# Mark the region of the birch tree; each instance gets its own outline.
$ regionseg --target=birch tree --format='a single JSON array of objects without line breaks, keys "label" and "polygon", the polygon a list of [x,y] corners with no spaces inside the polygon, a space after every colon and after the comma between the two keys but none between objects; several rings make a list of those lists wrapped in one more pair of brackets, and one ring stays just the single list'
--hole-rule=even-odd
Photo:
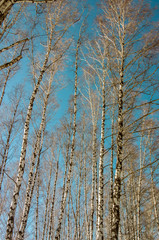
[{"label": "birch tree", "polygon": [[[49,32],[47,42],[48,40],[48,42],[44,59],[38,78],[31,96],[27,114],[25,122],[24,132],[20,158],[19,165],[18,173],[15,187],[11,203],[8,219],[6,235],[6,239],[8,239],[12,238],[13,231],[14,227],[14,222],[15,212],[17,205],[18,198],[21,186],[23,176],[25,167],[25,161],[27,144],[28,140],[29,128],[34,101],[40,85],[43,79],[45,73],[48,68],[48,64],[50,64],[49,59],[52,50],[53,51],[56,47],[57,49],[57,45],[64,35],[69,27],[73,24],[75,20],[74,19],[69,19],[69,23],[65,22],[63,29],[59,32],[58,33],[56,39],[54,39],[54,35],[58,32],[56,32],[56,27],[60,24],[59,15],[62,11],[64,16],[68,16],[67,14],[68,12],[63,13],[63,3],[66,7],[67,3],[66,3],[61,2],[57,4],[57,6],[52,19],[50,11],[49,13],[48,11],[49,19],[48,17],[49,25]],[[51,62],[51,66],[52,65],[59,59],[53,59],[55,60]],[[60,59],[63,54],[63,52],[59,52],[61,53]],[[63,18],[62,21],[63,23]]]},{"label": "birch tree", "polygon": [[[24,206],[22,220],[20,228],[18,235],[18,239],[23,239],[27,221],[28,216],[31,203],[31,199],[32,197],[30,195],[31,187],[35,188],[32,186],[33,180],[33,174],[36,158],[40,149],[42,146],[42,141],[41,143],[43,128],[44,130],[46,119],[46,111],[48,103],[48,101],[51,89],[51,85],[53,80],[53,73],[52,73],[50,77],[50,79],[47,91],[46,96],[44,100],[44,105],[43,109],[42,118],[38,133],[37,134],[37,139],[35,144],[34,149],[33,155],[31,163],[31,168],[30,170],[28,184],[26,192],[26,198]],[[53,70],[51,71],[53,72]]]},{"label": "birch tree", "polygon": [[[142,88],[145,89],[144,83],[149,79],[150,79],[157,69],[155,61],[153,63],[155,67],[153,70],[149,64],[149,57],[152,53],[152,49],[156,48],[158,43],[155,32],[151,40],[150,39],[151,32],[145,33],[147,27],[148,29],[148,24],[147,20],[150,16],[150,12],[147,5],[145,5],[141,2],[137,3],[134,1],[105,1],[103,5],[103,14],[99,19],[100,28],[103,37],[108,43],[111,50],[109,57],[110,57],[110,67],[112,81],[116,82],[118,90],[117,97],[118,95],[118,116],[117,151],[116,172],[114,181],[113,204],[113,216],[112,235],[112,239],[118,239],[120,219],[120,204],[121,184],[121,180],[123,156],[123,142],[125,135],[125,125],[126,113],[125,108],[132,109],[127,101],[130,100],[130,96],[134,96],[133,100],[135,104],[139,95],[138,88]],[[150,87],[152,86],[150,81]]]},{"label": "birch tree", "polygon": [[78,53],[80,45],[80,39],[79,37],[77,44],[76,52],[75,67],[75,76],[74,93],[74,99],[73,122],[73,132],[71,148],[70,159],[69,163],[69,167],[67,179],[66,184],[64,191],[64,195],[61,202],[60,213],[59,219],[58,222],[58,226],[56,230],[55,240],[56,239],[60,239],[61,226],[63,218],[63,216],[65,208],[66,200],[70,185],[70,183],[72,172],[72,168],[74,156],[75,142],[76,129],[76,125],[77,107],[77,90],[78,70]]}]

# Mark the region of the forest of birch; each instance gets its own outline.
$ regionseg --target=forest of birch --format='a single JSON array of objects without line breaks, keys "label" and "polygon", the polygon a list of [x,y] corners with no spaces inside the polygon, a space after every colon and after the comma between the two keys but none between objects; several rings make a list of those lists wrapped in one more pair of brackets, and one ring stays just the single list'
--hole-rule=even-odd
[{"label": "forest of birch", "polygon": [[157,1],[153,0],[14,0],[0,0],[0,240],[159,240],[159,107],[159,19]]}]

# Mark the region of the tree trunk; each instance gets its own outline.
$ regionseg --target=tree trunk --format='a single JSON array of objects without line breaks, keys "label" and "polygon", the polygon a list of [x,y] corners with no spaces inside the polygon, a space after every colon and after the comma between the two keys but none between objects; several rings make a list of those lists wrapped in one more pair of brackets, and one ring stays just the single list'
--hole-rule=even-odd
[{"label": "tree trunk", "polygon": [[113,107],[112,121],[111,132],[111,156],[110,171],[110,176],[111,174],[110,179],[110,204],[109,202],[110,206],[109,210],[110,212],[110,232],[109,230],[110,238],[109,236],[110,240],[112,239],[112,234],[111,229],[112,229],[113,213],[112,211],[113,207],[113,170],[114,154],[114,105]]},{"label": "tree trunk", "polygon": [[97,128],[96,126],[93,126],[93,136],[92,149],[93,153],[92,160],[92,183],[91,200],[91,208],[90,212],[91,210],[90,217],[90,240],[93,240],[93,235],[94,219],[94,213],[95,209],[94,205],[95,195],[95,173],[96,163],[97,151],[96,142],[97,138],[96,134]]},{"label": "tree trunk", "polygon": [[37,177],[37,183],[36,198],[36,215],[35,230],[35,240],[38,240],[38,225],[39,211],[39,176],[40,178],[39,173],[39,169],[37,169],[38,174],[37,172],[38,176]]},{"label": "tree trunk", "polygon": [[74,95],[74,114],[73,129],[73,133],[71,149],[70,159],[69,166],[68,174],[67,178],[65,191],[63,201],[61,203],[60,211],[60,215],[58,221],[58,225],[56,231],[55,239],[58,240],[60,240],[61,225],[62,223],[64,213],[66,202],[67,196],[70,186],[70,182],[72,174],[73,161],[74,157],[75,142],[76,128],[76,124],[77,106],[77,82],[78,60],[78,54],[80,43],[80,37],[77,43],[76,53],[75,68],[75,78]]},{"label": "tree trunk", "polygon": [[7,73],[7,75],[5,79],[5,82],[4,83],[2,92],[0,100],[0,106],[1,106],[5,92],[6,87],[9,77],[11,70],[10,68]]},{"label": "tree trunk", "polygon": [[[118,240],[119,227],[120,219],[120,201],[121,183],[122,163],[123,143],[123,74],[124,62],[123,58],[121,62],[120,80],[119,87],[118,106],[118,127],[117,146],[117,157],[116,170],[114,183],[113,202],[113,223],[111,231],[112,231],[112,240]],[[122,56],[124,56],[124,44],[122,44]]]},{"label": "tree trunk", "polygon": [[54,207],[55,203],[56,189],[57,182],[58,176],[59,163],[59,159],[58,158],[56,165],[56,171],[54,185],[52,200],[51,207],[50,223],[49,230],[49,238],[47,239],[50,239],[48,240],[53,239],[54,229]]},{"label": "tree trunk", "polygon": [[24,235],[27,222],[29,211],[31,203],[32,198],[31,195],[31,189],[33,181],[33,173],[37,156],[39,151],[42,146],[41,145],[42,132],[45,128],[46,112],[49,96],[51,88],[52,78],[49,83],[48,91],[44,100],[44,105],[43,110],[41,123],[39,129],[37,136],[36,143],[35,143],[33,155],[31,161],[31,170],[30,168],[28,183],[26,193],[25,202],[23,212],[22,220],[18,234],[18,239],[20,240],[24,238]]},{"label": "tree trunk", "polygon": [[[99,169],[99,182],[98,199],[98,217],[97,228],[97,232],[96,239],[99,240],[103,240],[104,238],[103,228],[104,224],[103,222],[104,208],[104,201],[103,197],[104,183],[103,169],[104,169],[103,163],[104,155],[104,144],[105,138],[104,140],[105,128],[105,72],[104,74],[102,86],[102,108],[101,131],[101,135],[100,152]],[[103,70],[105,71],[104,68]]]},{"label": "tree trunk", "polygon": [[50,186],[51,182],[52,170],[52,166],[50,166],[50,173],[48,186],[47,190],[47,194],[45,208],[44,220],[43,229],[42,240],[44,240],[46,228],[47,218],[48,211],[48,207],[50,192]]},{"label": "tree trunk", "polygon": [[20,190],[24,172],[25,166],[25,161],[27,144],[28,140],[29,128],[31,117],[34,101],[37,93],[44,74],[45,73],[46,65],[47,64],[51,49],[51,48],[53,29],[51,29],[50,37],[47,51],[40,75],[37,83],[35,86],[31,96],[30,101],[28,108],[27,114],[25,122],[23,139],[21,151],[20,160],[18,169],[18,173],[16,181],[16,183],[12,199],[8,216],[7,226],[6,235],[6,240],[8,240],[12,239],[13,232],[14,226],[15,211],[16,211],[17,204]]}]

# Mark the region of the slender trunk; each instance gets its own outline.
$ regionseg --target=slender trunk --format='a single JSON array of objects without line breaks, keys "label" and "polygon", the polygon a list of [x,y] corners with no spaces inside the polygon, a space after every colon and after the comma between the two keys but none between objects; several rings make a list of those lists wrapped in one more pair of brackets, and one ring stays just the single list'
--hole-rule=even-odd
[{"label": "slender trunk", "polygon": [[118,240],[119,227],[120,221],[120,203],[121,183],[121,179],[122,167],[122,163],[123,143],[123,80],[124,58],[124,43],[122,43],[122,55],[123,57],[121,61],[120,81],[119,86],[118,105],[118,126],[117,145],[117,157],[116,170],[114,183],[113,202],[113,223],[111,231],[112,231],[112,240]]},{"label": "slender trunk", "polygon": [[77,223],[78,221],[77,226],[77,239],[80,240],[81,238],[81,229],[80,220],[81,222],[80,215],[81,217],[80,209],[81,197],[81,193],[82,179],[81,181],[82,177],[81,170],[80,168],[80,181],[79,185],[78,200],[78,210]]},{"label": "slender trunk", "polygon": [[103,171],[104,165],[103,167],[104,149],[104,142],[105,124],[105,73],[103,78],[102,95],[102,112],[101,135],[100,153],[99,168],[99,183],[98,200],[98,217],[97,234],[96,239],[99,240],[103,240],[104,238],[103,228],[103,224],[104,206],[104,201],[103,197],[104,183]]},{"label": "slender trunk", "polygon": [[47,214],[47,218],[46,229],[45,240],[48,240],[49,231],[50,221],[50,207],[51,203],[52,202],[48,201]]},{"label": "slender trunk", "polygon": [[80,208],[81,198],[81,194],[82,178],[82,165],[81,167],[82,163],[82,156],[80,159],[80,167],[79,172],[80,170],[79,177],[79,186],[78,191],[77,206],[77,210],[76,214],[77,222],[77,240],[80,240],[80,231],[81,233],[80,224]]},{"label": "slender trunk", "polygon": [[8,157],[8,153],[10,145],[10,140],[13,127],[15,120],[16,115],[19,104],[20,99],[19,99],[16,105],[13,116],[12,121],[9,128],[8,134],[7,141],[4,151],[2,159],[2,163],[0,167],[0,173],[1,177],[0,182],[0,190],[1,192],[1,188],[3,180],[5,169],[5,168],[7,161]]},{"label": "slender trunk", "polygon": [[154,212],[155,220],[157,225],[158,235],[159,233],[159,215],[157,209],[157,203],[155,191],[155,187],[153,175],[152,163],[151,165],[152,161],[151,162],[152,158],[152,151],[151,146],[149,147],[150,155],[151,173],[151,184],[152,188],[151,186],[152,194],[153,202]]},{"label": "slender trunk", "polygon": [[52,166],[50,166],[50,173],[48,186],[47,190],[47,194],[45,208],[44,220],[43,229],[42,240],[44,240],[46,228],[47,217],[48,211],[48,207],[50,192],[50,186],[51,182],[52,170]]},{"label": "slender trunk", "polygon": [[40,178],[39,174],[39,170],[36,171],[38,171],[37,182],[37,186],[36,201],[36,216],[35,231],[35,240],[38,240],[38,225],[39,211],[39,176]]},{"label": "slender trunk", "polygon": [[157,211],[158,207],[157,209],[157,202],[155,192],[154,182],[153,178],[153,174],[152,165],[151,166],[151,184],[152,186],[151,191],[152,189],[153,203],[154,210],[155,220],[157,225],[158,233],[159,235],[159,215]]},{"label": "slender trunk", "polygon": [[70,196],[69,194],[68,205],[68,209],[67,220],[68,218],[67,223],[67,240],[70,240]]},{"label": "slender trunk", "polygon": [[143,168],[146,156],[146,146],[148,141],[147,139],[146,145],[144,147],[144,151],[143,153],[142,146],[143,135],[141,136],[140,147],[140,171],[138,183],[137,199],[137,226],[138,238],[136,239],[140,240],[142,239],[141,230],[141,208],[140,204],[141,206],[140,200],[141,202],[141,195],[142,179],[142,168]]},{"label": "slender trunk", "polygon": [[111,132],[112,130],[111,135],[112,133],[111,140],[111,163],[110,170],[111,174],[110,179],[110,240],[112,239],[112,233],[111,228],[112,230],[113,213],[112,211],[113,207],[113,168],[114,152],[114,111],[113,109],[112,123],[112,127]]},{"label": "slender trunk", "polygon": [[50,239],[48,240],[53,239],[54,229],[54,209],[56,192],[56,188],[58,176],[59,163],[59,159],[58,158],[56,165],[56,171],[54,185],[52,200],[51,207],[51,214],[50,219],[49,234],[49,238],[47,239]]},{"label": "slender trunk", "polygon": [[47,51],[40,75],[37,83],[35,86],[31,96],[30,101],[28,108],[27,114],[25,122],[23,139],[21,151],[20,160],[18,169],[18,173],[17,177],[14,191],[12,199],[8,216],[7,226],[6,235],[6,240],[8,240],[12,239],[13,231],[14,227],[14,223],[15,213],[17,205],[19,194],[22,182],[25,166],[25,161],[27,145],[28,140],[29,128],[31,117],[34,101],[44,74],[45,73],[46,65],[47,64],[51,49],[51,48],[53,29],[51,29],[50,37]]},{"label": "slender trunk", "polygon": [[[131,192],[133,196],[132,198],[134,199],[130,201],[134,202],[133,203],[133,208],[131,207],[132,208],[131,212],[132,220],[132,226],[130,226],[131,228],[130,227],[131,231],[131,234],[134,239],[135,240],[137,240],[137,213],[136,198],[136,185],[134,179],[134,175],[132,175],[132,177],[130,179],[131,184],[132,188],[132,191]],[[132,168],[133,170],[133,165]],[[131,190],[131,187],[130,188]]]},{"label": "slender trunk", "polygon": [[92,150],[93,154],[92,159],[92,183],[91,200],[91,208],[90,213],[91,211],[90,216],[90,240],[93,240],[93,235],[94,219],[94,213],[95,209],[94,207],[95,191],[95,176],[96,160],[97,155],[96,151],[97,153],[96,140],[97,140],[96,133],[97,129],[96,126],[93,126],[93,137]]},{"label": "slender trunk", "polygon": [[96,230],[97,232],[98,222],[98,170],[97,161],[96,159],[95,166],[95,189],[96,203]]},{"label": "slender trunk", "polygon": [[60,240],[61,226],[65,209],[66,202],[67,196],[70,186],[70,182],[72,174],[73,161],[74,157],[75,142],[76,128],[76,124],[77,106],[77,80],[78,62],[78,55],[80,43],[80,38],[77,43],[76,55],[75,66],[75,78],[74,95],[74,114],[73,129],[73,133],[71,149],[70,159],[69,166],[68,174],[67,178],[65,191],[64,196],[64,198],[62,202],[61,201],[60,214],[58,222],[58,225],[56,231],[55,239],[58,240]]},{"label": "slender trunk", "polygon": [[[63,187],[62,191],[61,204],[61,206],[64,201],[65,194],[66,188],[66,182],[68,167],[69,161],[69,157],[70,143],[71,140],[70,139],[71,137],[69,133],[69,142],[67,146],[66,156],[65,171],[63,181]],[[55,232],[54,231],[52,236],[54,236]]]},{"label": "slender trunk", "polygon": [[129,218],[128,203],[126,192],[125,185],[124,181],[123,184],[123,195],[125,203],[124,206],[126,210],[126,217],[124,218],[126,218],[124,222],[125,222],[125,228],[124,226],[125,230],[125,237],[126,235],[125,240],[129,239],[128,240],[132,239],[130,237],[130,226],[129,222],[130,224]]},{"label": "slender trunk", "polygon": [[23,214],[21,223],[20,228],[18,234],[18,240],[20,240],[24,238],[24,235],[27,222],[28,218],[29,211],[31,203],[32,198],[31,197],[31,189],[33,181],[33,174],[36,161],[37,156],[40,149],[41,145],[42,132],[45,126],[46,114],[46,110],[48,102],[50,92],[51,88],[51,85],[52,81],[50,80],[47,94],[46,95],[44,102],[44,105],[43,110],[41,123],[39,129],[37,136],[36,143],[35,142],[34,150],[31,162],[31,170],[30,168],[28,183],[26,193],[25,202],[23,210]]},{"label": "slender trunk", "polygon": [[[38,154],[36,167],[35,172],[32,179],[32,183],[30,187],[30,192],[28,192],[28,201],[26,205],[25,207],[24,205],[24,209],[23,213],[24,215],[23,215],[20,227],[20,230],[21,228],[23,232],[22,233],[19,229],[18,236],[18,240],[21,239],[23,240],[24,238],[25,231],[27,223],[27,221],[31,205],[31,203],[33,195],[35,184],[37,176],[38,172],[39,174],[39,170],[40,158],[42,149],[44,134],[45,127],[44,126],[42,140],[41,139],[41,144]],[[23,221],[24,217],[26,221]],[[24,213],[25,211],[25,214]]]},{"label": "slender trunk", "polygon": [[88,240],[90,236],[89,229],[90,231],[89,226],[88,214],[87,209],[88,209],[87,206],[87,174],[86,161],[87,157],[86,154],[86,150],[85,150],[84,165],[84,195],[85,203],[84,201],[85,207],[85,219],[86,225],[85,223],[86,234],[87,238],[86,239]]},{"label": "slender trunk", "polygon": [[[77,189],[78,183],[77,184],[78,179],[77,178],[76,183],[76,194],[75,192],[76,198],[76,203],[73,202],[73,198],[71,192],[71,186],[70,188],[70,192],[69,190],[71,197],[71,205],[72,203],[71,207],[72,205],[72,210],[74,218],[74,230],[75,228],[74,233],[73,240],[76,240],[77,238],[77,226],[78,218],[77,213],[78,215],[77,210],[77,205],[78,191],[78,187]],[[74,206],[75,204],[76,212],[75,214]]]},{"label": "slender trunk", "polygon": [[[75,222],[74,224],[74,228],[75,230],[74,231],[74,235],[73,240],[77,239],[77,231],[78,217],[78,212],[77,208],[78,202],[78,174],[77,177],[74,181],[76,181],[76,190],[75,197],[76,195],[75,204],[72,199],[72,194],[71,196],[72,210],[74,214],[73,213]],[[71,186],[70,188],[70,195],[71,193]],[[74,211],[74,207],[75,205],[75,209]],[[76,214],[75,212],[76,210]]]},{"label": "slender trunk", "polygon": [[[77,217],[77,239],[80,240],[81,238],[81,192],[82,188],[83,174],[83,162],[84,164],[83,157],[83,152],[82,150],[80,155],[79,162],[79,183],[78,196],[78,200]],[[84,114],[83,121],[82,137],[81,140],[81,149],[83,149],[85,142],[85,116]]]},{"label": "slender trunk", "polygon": [[6,77],[5,80],[3,87],[3,88],[0,100],[0,106],[1,106],[5,92],[6,87],[9,77],[11,70],[12,69],[9,69]]},{"label": "slender trunk", "polygon": [[[63,187],[62,191],[61,204],[61,206],[64,201],[66,186],[66,182],[67,174],[69,159],[69,155],[70,143],[69,141],[67,148],[66,157],[65,171],[63,181]],[[54,236],[55,232],[54,234],[54,231],[52,236]],[[70,141],[70,137],[69,140]]]},{"label": "slender trunk", "polygon": [[140,220],[140,204],[141,192],[142,176],[142,169],[141,171],[142,165],[142,158],[143,154],[142,149],[142,140],[143,136],[141,136],[140,145],[140,171],[138,183],[137,199],[137,234],[138,232],[137,236],[138,235],[137,239],[139,240],[141,239],[141,235],[140,230],[141,230],[140,225],[141,225]]}]

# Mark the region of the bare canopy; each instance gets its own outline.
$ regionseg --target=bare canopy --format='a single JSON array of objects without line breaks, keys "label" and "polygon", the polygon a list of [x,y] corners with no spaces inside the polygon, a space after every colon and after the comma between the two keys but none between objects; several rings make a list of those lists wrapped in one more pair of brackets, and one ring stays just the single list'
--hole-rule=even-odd
[{"label": "bare canopy", "polygon": [[50,2],[54,2],[57,0],[0,0],[0,25],[1,25],[9,12],[14,4],[17,3],[27,2],[36,3]]}]

